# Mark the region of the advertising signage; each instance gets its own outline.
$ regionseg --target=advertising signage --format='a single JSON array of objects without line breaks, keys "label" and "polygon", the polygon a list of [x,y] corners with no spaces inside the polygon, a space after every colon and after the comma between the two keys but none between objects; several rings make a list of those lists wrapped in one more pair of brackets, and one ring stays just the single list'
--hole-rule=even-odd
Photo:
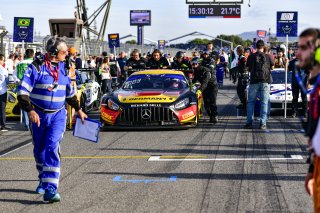
[{"label": "advertising signage", "polygon": [[14,24],[13,37],[13,41],[16,42],[23,42],[21,41],[28,42],[33,42],[34,21],[34,18],[18,17],[14,17]]},{"label": "advertising signage", "polygon": [[260,38],[265,38],[267,35],[267,31],[263,30],[257,30],[257,36]]},{"label": "advertising signage", "polygon": [[298,35],[298,12],[292,11],[288,11],[284,12],[277,12],[277,37],[286,37],[288,34],[288,37],[297,37]]},{"label": "advertising signage", "polygon": [[120,46],[120,41],[119,34],[117,33],[113,33],[115,34],[108,34],[108,42],[109,48],[121,47]]},{"label": "advertising signage", "polygon": [[130,25],[132,26],[151,25],[151,10],[130,10]]}]

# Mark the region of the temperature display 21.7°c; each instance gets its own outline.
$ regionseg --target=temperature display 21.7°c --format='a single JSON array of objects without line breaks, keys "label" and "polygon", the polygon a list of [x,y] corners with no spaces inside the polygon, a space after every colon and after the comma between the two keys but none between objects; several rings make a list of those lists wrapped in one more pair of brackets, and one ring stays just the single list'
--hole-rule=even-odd
[{"label": "temperature display 21.7\u00b0c", "polygon": [[241,16],[241,5],[189,5],[189,17],[192,18],[196,18],[215,17],[234,18],[240,18]]}]

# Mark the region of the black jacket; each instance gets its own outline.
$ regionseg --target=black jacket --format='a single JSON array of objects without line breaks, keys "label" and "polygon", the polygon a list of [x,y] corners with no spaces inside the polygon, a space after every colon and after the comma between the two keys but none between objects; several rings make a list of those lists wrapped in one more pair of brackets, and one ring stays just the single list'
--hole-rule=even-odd
[{"label": "black jacket", "polygon": [[[273,65],[274,67],[274,62],[271,58],[269,54],[267,54],[258,51],[258,52],[249,55],[249,56],[247,60],[247,65],[249,69],[250,75],[250,84],[263,83],[271,83],[271,70]],[[258,64],[262,65],[263,66],[262,70],[264,71],[262,72],[257,71]],[[258,78],[254,76],[259,76],[259,78]],[[259,60],[259,64],[258,62]]]},{"label": "black jacket", "polygon": [[199,88],[201,91],[202,92],[208,87],[212,86],[213,87],[217,85],[216,75],[212,75],[211,70],[201,65],[200,65],[195,69],[194,70],[194,77],[192,81],[193,83],[200,82],[201,84],[200,88]]},{"label": "black jacket", "polygon": [[135,60],[135,59],[131,57],[128,61],[127,60],[126,66],[131,66],[133,70],[134,69],[145,69],[147,64],[147,60],[143,58],[138,59],[140,60]]},{"label": "black jacket", "polygon": [[171,64],[171,68],[174,69],[181,70],[192,69],[192,68],[191,64],[189,60],[183,59],[184,60],[180,63],[179,64],[178,60],[173,60],[175,61]]},{"label": "black jacket", "polygon": [[160,57],[159,61],[154,60],[154,58],[152,58],[148,61],[147,66],[148,68],[153,69],[162,69],[164,67],[168,67],[169,65],[169,64],[168,60],[164,57]]}]

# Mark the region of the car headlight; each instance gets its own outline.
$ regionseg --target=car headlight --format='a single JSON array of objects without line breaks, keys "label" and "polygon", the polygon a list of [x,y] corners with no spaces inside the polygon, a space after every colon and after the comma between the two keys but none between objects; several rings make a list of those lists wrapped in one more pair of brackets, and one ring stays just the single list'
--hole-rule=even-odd
[{"label": "car headlight", "polygon": [[115,102],[110,99],[108,99],[108,108],[109,108],[116,111],[119,110],[119,105],[115,103]]},{"label": "car headlight", "polygon": [[174,105],[174,108],[179,110],[185,108],[189,105],[190,101],[189,98],[185,98],[183,99]]}]

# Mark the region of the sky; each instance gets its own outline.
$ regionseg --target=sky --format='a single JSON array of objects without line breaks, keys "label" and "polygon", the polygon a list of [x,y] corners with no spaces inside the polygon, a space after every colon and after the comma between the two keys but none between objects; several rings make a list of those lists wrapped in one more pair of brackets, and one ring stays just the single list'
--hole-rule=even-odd
[{"label": "sky", "polygon": [[[196,31],[213,36],[224,34],[228,35],[259,30],[268,30],[270,27],[272,33],[276,33],[276,11],[298,11],[298,33],[309,27],[320,27],[320,15],[319,11],[320,5],[320,0],[250,0],[251,7],[248,6],[249,0],[242,0],[245,2],[241,6],[241,18],[232,18],[228,19],[220,18],[204,18],[190,19],[188,16],[188,5],[185,3],[193,0],[112,0],[110,13],[106,30],[106,34],[113,33],[119,33],[120,37],[131,34],[137,36],[137,27],[129,25],[129,10],[151,10],[151,26],[144,26],[144,37],[155,41],[160,40],[168,40]],[[51,18],[73,18],[76,5],[76,0],[27,0],[0,0],[1,5],[0,10],[0,14],[2,18],[0,25],[4,25],[11,34],[13,30],[13,21],[14,17],[34,17],[35,25],[35,31],[43,36],[50,34],[48,20]],[[105,0],[87,0],[86,4],[89,9],[87,14],[91,15]],[[97,23],[99,27],[102,17],[99,17]],[[194,39],[192,36],[186,40]]]}]

